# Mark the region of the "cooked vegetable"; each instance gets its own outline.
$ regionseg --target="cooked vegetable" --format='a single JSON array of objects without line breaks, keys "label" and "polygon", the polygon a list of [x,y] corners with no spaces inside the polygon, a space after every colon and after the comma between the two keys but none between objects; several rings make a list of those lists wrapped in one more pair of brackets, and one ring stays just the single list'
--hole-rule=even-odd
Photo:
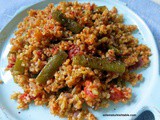
[{"label": "cooked vegetable", "polygon": [[99,39],[96,45],[97,46],[98,46],[104,43],[108,43],[109,40],[108,37],[104,37],[100,39]]},{"label": "cooked vegetable", "polygon": [[15,75],[13,75],[13,79],[16,84],[17,82],[17,78],[16,80]]},{"label": "cooked vegetable", "polygon": [[117,49],[117,48],[113,46],[109,46],[109,49],[113,49],[115,52],[115,53],[119,55],[120,53],[121,55],[121,51]]},{"label": "cooked vegetable", "polygon": [[102,12],[108,8],[105,6],[99,6],[95,8],[94,12],[97,12],[104,13]]},{"label": "cooked vegetable", "polygon": [[[108,37],[104,37],[100,39],[99,39],[96,45],[97,46],[98,46],[104,43],[108,44],[109,42],[109,38]],[[113,49],[114,50],[116,54],[120,54],[122,52],[115,47],[110,45],[108,45],[109,50],[110,49]]]},{"label": "cooked vegetable", "polygon": [[75,34],[82,32],[80,31],[84,28],[82,26],[75,21],[71,19],[67,18],[66,17],[61,11],[53,11],[52,16],[54,17],[52,18],[59,22],[68,29],[74,33],[77,33]]},{"label": "cooked vegetable", "polygon": [[54,74],[66,59],[68,57],[67,53],[63,51],[59,51],[56,55],[52,57],[49,61],[44,67],[39,74],[36,79],[36,82],[40,83],[38,84],[44,83],[49,79],[53,77]]},{"label": "cooked vegetable", "polygon": [[62,24],[66,24],[67,20],[67,19],[64,14],[60,11],[53,11],[52,15],[53,19],[54,19]]},{"label": "cooked vegetable", "polygon": [[14,75],[24,74],[24,70],[26,69],[22,66],[22,63],[23,61],[17,58],[15,64],[13,68],[13,71]]},{"label": "cooked vegetable", "polygon": [[17,58],[15,64],[13,68],[13,74],[12,72],[13,78],[15,83],[17,83],[17,81],[15,77],[17,75],[24,74],[24,70],[26,69],[22,66],[22,63],[23,61]]},{"label": "cooked vegetable", "polygon": [[125,72],[125,64],[119,61],[111,62],[106,59],[105,59],[94,57],[82,55],[75,55],[77,56],[73,57],[73,64],[77,65],[81,65],[83,66],[92,68],[97,69],[101,69],[101,70],[114,72],[123,73]]},{"label": "cooked vegetable", "polygon": [[[86,95],[92,98],[93,98],[93,99],[98,97],[98,95],[97,90],[95,93],[97,94],[92,93],[94,92],[90,90],[89,87],[91,84],[91,82],[90,81],[86,81],[85,84],[84,91]],[[92,85],[92,88],[96,87]]]}]

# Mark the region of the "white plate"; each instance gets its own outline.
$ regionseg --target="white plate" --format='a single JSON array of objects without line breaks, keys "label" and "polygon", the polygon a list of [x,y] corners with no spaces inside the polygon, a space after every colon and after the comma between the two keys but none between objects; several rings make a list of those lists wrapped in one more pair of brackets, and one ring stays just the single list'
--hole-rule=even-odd
[{"label": "white plate", "polygon": [[[138,38],[141,43],[145,44],[151,48],[152,54],[150,58],[151,62],[150,66],[146,69],[139,72],[143,74],[145,80],[133,88],[133,96],[131,102],[124,104],[116,104],[118,105],[111,104],[108,109],[102,109],[98,111],[92,111],[96,117],[100,120],[113,119],[113,120],[120,119],[124,120],[131,119],[133,116],[123,116],[116,117],[110,116],[103,116],[103,114],[137,114],[138,116],[138,111],[142,109],[150,109],[155,113],[156,119],[160,118],[157,110],[160,110],[160,88],[159,70],[158,53],[154,38],[147,26],[138,16],[129,9],[122,3],[118,1],[106,0],[107,1],[101,0],[81,0],[78,2],[88,2],[95,3],[100,6],[105,4],[110,10],[114,6],[119,9],[117,10],[124,15],[126,25],[127,24],[134,24],[138,26],[139,31],[135,32],[134,36]],[[32,8],[33,9],[42,9],[48,5],[48,4],[53,2],[53,0],[47,0],[31,6],[20,11],[15,16],[1,32],[0,35],[0,41],[4,41],[0,45],[0,77],[4,82],[4,84],[0,85],[0,119],[7,120],[45,120],[43,119],[52,120],[59,120],[60,118],[56,116],[56,117],[50,114],[49,109],[44,106],[37,107],[32,104],[28,110],[22,111],[16,109],[17,105],[17,101],[10,100],[10,95],[14,92],[21,90],[19,86],[13,82],[12,75],[11,77],[10,72],[5,72],[4,70],[7,65],[7,55],[9,51],[10,47],[9,40],[14,36],[13,33],[15,30],[18,23],[27,15],[27,11]],[[61,0],[54,0],[54,4],[56,4]],[[116,110],[113,109],[116,108]]]}]

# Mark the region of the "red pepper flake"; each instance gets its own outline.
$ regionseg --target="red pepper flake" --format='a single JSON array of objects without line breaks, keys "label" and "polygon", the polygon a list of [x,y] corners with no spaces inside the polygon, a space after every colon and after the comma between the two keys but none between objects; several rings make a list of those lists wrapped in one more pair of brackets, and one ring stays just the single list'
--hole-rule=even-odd
[{"label": "red pepper flake", "polygon": [[[125,97],[124,96],[123,92],[118,89],[119,88],[113,87],[115,88],[111,88],[110,91],[110,100],[117,101],[121,100]],[[111,91],[112,91],[112,92],[111,93]]]}]

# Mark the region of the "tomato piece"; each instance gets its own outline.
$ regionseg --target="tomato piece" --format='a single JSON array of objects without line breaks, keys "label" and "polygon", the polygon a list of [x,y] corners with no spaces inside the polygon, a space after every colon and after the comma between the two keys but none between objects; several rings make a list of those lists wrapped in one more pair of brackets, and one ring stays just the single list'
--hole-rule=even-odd
[{"label": "tomato piece", "polygon": [[16,61],[16,57],[14,57],[16,56],[12,57],[12,61],[15,62]]},{"label": "tomato piece", "polygon": [[110,100],[117,101],[118,99],[118,101],[124,98],[124,96],[123,92],[118,89],[114,87],[113,89],[112,87],[111,91],[115,91],[113,92],[114,93],[110,92]]},{"label": "tomato piece", "polygon": [[95,95],[89,90],[88,89],[86,86],[84,89],[85,94],[91,97],[92,98],[96,98],[98,96],[96,95]]},{"label": "tomato piece", "polygon": [[40,50],[38,50],[37,53],[38,56],[41,56],[42,55],[42,51]]},{"label": "tomato piece", "polygon": [[60,49],[56,46],[54,46],[51,51],[52,51],[53,54],[56,54],[58,51]]},{"label": "tomato piece", "polygon": [[21,95],[20,98],[20,99],[24,99],[27,95],[27,93],[25,93]]},{"label": "tomato piece", "polygon": [[14,65],[14,64],[9,63],[7,67],[9,69],[13,67]]},{"label": "tomato piece", "polygon": [[31,100],[33,100],[37,98],[42,98],[42,94],[40,93],[34,97],[32,96],[30,96]]},{"label": "tomato piece", "polygon": [[69,57],[70,58],[71,58],[78,54],[82,54],[82,52],[81,52],[79,47],[78,46],[73,44],[73,46],[72,44],[70,48],[69,49],[69,53],[68,51]]},{"label": "tomato piece", "polygon": [[[91,84],[91,82],[89,81],[85,81],[85,86],[87,87],[84,87],[84,91],[86,95],[90,96],[92,98],[96,98],[97,96],[98,95],[94,95],[92,92],[92,90],[91,92],[88,88]],[[96,87],[92,85],[91,87],[93,88]]]}]

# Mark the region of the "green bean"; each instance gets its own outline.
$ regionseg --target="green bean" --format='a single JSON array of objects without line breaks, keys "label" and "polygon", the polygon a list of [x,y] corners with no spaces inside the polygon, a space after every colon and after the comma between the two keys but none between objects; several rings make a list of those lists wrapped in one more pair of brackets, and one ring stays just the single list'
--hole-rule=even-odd
[{"label": "green bean", "polygon": [[95,8],[94,12],[98,12],[103,13],[105,9],[106,11],[107,7],[105,6],[99,6]]},{"label": "green bean", "polygon": [[15,64],[13,68],[13,74],[16,75],[23,74],[25,69],[22,65],[22,63],[23,61],[17,58]]},{"label": "green bean", "polygon": [[[109,38],[108,37],[104,37],[100,39],[99,39],[97,43],[96,42],[96,46],[98,46],[104,43],[108,43],[107,44],[109,43]],[[120,53],[121,55],[121,51],[116,48],[116,47],[109,45],[108,46],[109,49],[113,49],[115,52],[115,53],[119,55]]]},{"label": "green bean", "polygon": [[66,17],[61,11],[53,11],[52,15],[53,19],[54,19],[59,22],[68,29],[74,33],[77,33],[75,34],[80,33],[83,28],[82,26],[75,21],[71,19],[67,18]]},{"label": "green bean", "polygon": [[17,75],[24,74],[24,70],[26,69],[22,66],[22,60],[21,60],[17,58],[14,66],[12,72],[13,78],[15,83],[17,83],[17,81],[15,77]]},{"label": "green bean", "polygon": [[13,75],[13,79],[15,83],[18,83],[16,79],[14,73]]},{"label": "green bean", "polygon": [[45,83],[48,79],[52,78],[54,74],[66,59],[68,57],[67,53],[63,51],[59,51],[58,53],[51,58],[41,71],[36,78],[36,82],[38,82],[40,84]]},{"label": "green bean", "polygon": [[87,67],[93,68],[94,69],[98,69],[106,71],[116,72],[121,73],[125,72],[125,64],[119,61],[111,62],[106,59],[105,59],[94,57],[82,55],[77,55],[73,57],[73,64],[76,65],[81,65]]},{"label": "green bean", "polygon": [[67,19],[61,11],[53,11],[52,15],[53,19],[54,19],[62,24],[66,24],[67,23]]},{"label": "green bean", "polygon": [[113,46],[110,46],[107,48],[112,49],[114,50],[116,54],[120,55],[121,53],[121,51],[117,49],[117,48]]},{"label": "green bean", "polygon": [[67,29],[71,30],[72,32],[78,34],[76,33],[80,33],[83,28],[82,26],[73,20],[72,19],[68,19],[68,21],[67,26],[66,24]]},{"label": "green bean", "polygon": [[98,46],[104,43],[108,43],[109,41],[108,37],[104,37],[100,39],[99,39],[96,45],[97,46]]}]

